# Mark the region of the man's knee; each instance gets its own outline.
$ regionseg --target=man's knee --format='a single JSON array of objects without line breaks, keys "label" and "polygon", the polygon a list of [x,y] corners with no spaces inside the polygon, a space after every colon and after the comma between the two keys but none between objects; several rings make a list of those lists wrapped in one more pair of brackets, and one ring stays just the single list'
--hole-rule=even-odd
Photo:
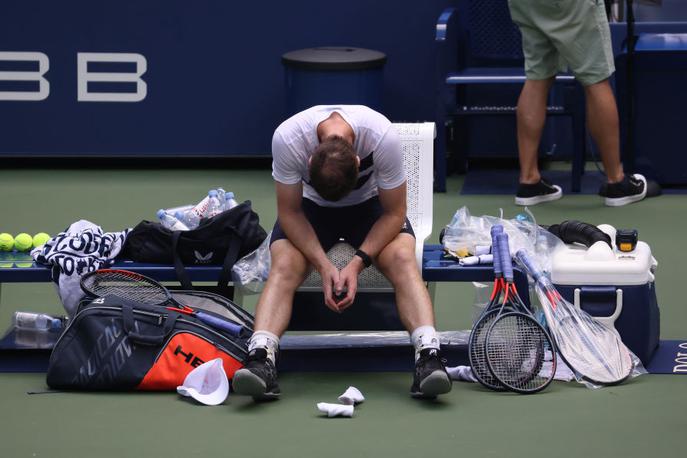
[{"label": "man's knee", "polygon": [[415,253],[415,247],[409,243],[404,243],[399,240],[396,240],[387,246],[382,252],[380,267],[384,270],[393,273],[406,273],[407,271],[412,269],[417,270],[417,263]]},{"label": "man's knee", "polygon": [[307,261],[300,251],[297,250],[291,243],[286,240],[275,241],[273,245],[280,244],[272,248],[271,253],[271,263],[269,277],[274,280],[296,287],[304,280],[308,265]]}]

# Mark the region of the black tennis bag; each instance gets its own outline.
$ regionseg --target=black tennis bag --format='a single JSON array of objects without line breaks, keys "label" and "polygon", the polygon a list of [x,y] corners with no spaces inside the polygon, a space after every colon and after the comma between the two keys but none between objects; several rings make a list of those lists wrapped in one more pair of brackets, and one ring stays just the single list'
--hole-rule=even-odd
[{"label": "black tennis bag", "polygon": [[163,306],[146,305],[111,296],[84,301],[53,348],[47,374],[47,384],[53,389],[87,390],[152,390],[161,391],[174,390],[182,384],[187,374],[196,367],[215,358],[221,358],[227,376],[231,379],[235,371],[242,367],[247,354],[247,344],[252,333],[253,317],[240,307],[227,299],[211,293],[191,291],[176,291],[171,295],[181,303],[227,319],[244,327],[237,337],[209,326],[192,316],[168,310]]},{"label": "black tennis bag", "polygon": [[226,286],[230,279],[231,268],[237,260],[257,248],[266,237],[266,233],[259,223],[259,216],[252,210],[250,200],[210,218],[202,220],[198,228],[187,231],[173,231],[163,227],[159,222],[142,221],[129,234],[119,257],[145,263],[174,264],[177,276],[183,288],[192,290],[192,286],[183,266],[212,265],[222,265],[223,269],[218,282],[218,286]]}]

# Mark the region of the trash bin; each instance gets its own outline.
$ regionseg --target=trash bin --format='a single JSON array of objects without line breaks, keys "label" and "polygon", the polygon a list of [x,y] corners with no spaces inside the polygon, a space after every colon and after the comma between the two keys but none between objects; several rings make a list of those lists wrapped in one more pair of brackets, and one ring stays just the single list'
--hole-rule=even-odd
[{"label": "trash bin", "polygon": [[287,110],[290,115],[315,105],[326,104],[357,104],[366,105],[378,111],[382,110],[383,69],[387,56],[381,52],[367,49],[347,47],[317,47],[288,52],[282,56],[282,62],[285,68]]}]

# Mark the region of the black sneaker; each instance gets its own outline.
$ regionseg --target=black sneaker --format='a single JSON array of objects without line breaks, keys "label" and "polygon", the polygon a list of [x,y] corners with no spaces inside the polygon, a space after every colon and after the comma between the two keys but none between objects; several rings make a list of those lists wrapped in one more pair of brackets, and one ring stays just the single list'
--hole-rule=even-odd
[{"label": "black sneaker", "polygon": [[647,181],[645,177],[639,174],[630,175],[626,175],[622,181],[617,183],[604,183],[599,190],[599,195],[605,198],[605,205],[614,207],[626,205],[635,202],[639,201],[645,198],[647,193]]},{"label": "black sneaker", "polygon": [[271,360],[267,358],[267,351],[262,348],[256,348],[249,353],[245,363],[245,367],[237,371],[234,375],[232,382],[232,387],[235,393],[252,396],[256,400],[270,400],[278,398],[280,394],[280,390],[277,381],[277,374],[276,369]]},{"label": "black sneaker", "polygon": [[420,356],[416,362],[415,367],[415,371],[413,384],[411,388],[411,396],[418,398],[434,398],[438,395],[450,392],[452,388],[452,383],[446,371],[444,364],[444,360],[440,358],[438,350],[429,348],[421,351]]},{"label": "black sneaker", "polygon": [[535,205],[541,203],[556,200],[562,198],[562,190],[559,186],[551,184],[542,177],[539,182],[534,184],[528,184],[520,183],[516,194],[515,201],[516,205],[527,206]]}]

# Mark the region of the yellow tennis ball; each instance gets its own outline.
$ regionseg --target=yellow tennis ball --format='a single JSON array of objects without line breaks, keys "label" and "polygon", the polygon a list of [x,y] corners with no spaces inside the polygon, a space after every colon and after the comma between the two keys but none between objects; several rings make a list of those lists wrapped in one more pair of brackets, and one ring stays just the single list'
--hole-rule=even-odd
[{"label": "yellow tennis ball", "polygon": [[49,234],[42,232],[38,233],[33,236],[33,247],[35,248],[43,245],[51,238]]},{"label": "yellow tennis ball", "polygon": [[7,233],[1,233],[0,236],[0,251],[12,251],[14,247],[14,238],[11,234]]},{"label": "yellow tennis ball", "polygon": [[14,246],[17,251],[26,251],[32,248],[33,242],[33,238],[29,234],[25,233],[19,233],[14,239]]}]

